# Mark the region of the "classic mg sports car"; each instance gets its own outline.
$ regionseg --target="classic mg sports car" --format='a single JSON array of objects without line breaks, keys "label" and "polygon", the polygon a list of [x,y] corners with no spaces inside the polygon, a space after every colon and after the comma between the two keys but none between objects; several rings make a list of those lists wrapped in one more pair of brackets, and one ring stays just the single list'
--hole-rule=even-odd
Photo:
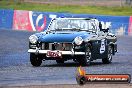
[{"label": "classic mg sports car", "polygon": [[59,64],[71,59],[81,65],[90,65],[91,61],[98,59],[102,59],[102,61],[104,64],[108,64],[112,62],[112,57],[117,51],[117,43],[116,45],[117,39],[115,35],[109,32],[109,28],[106,29],[106,27],[104,30],[101,24],[97,19],[87,18],[57,18],[53,19],[49,25],[49,26],[45,32],[36,33],[30,36],[29,39],[29,48],[28,52],[30,53],[30,61],[33,66],[40,66],[43,60],[57,60],[55,61]]}]

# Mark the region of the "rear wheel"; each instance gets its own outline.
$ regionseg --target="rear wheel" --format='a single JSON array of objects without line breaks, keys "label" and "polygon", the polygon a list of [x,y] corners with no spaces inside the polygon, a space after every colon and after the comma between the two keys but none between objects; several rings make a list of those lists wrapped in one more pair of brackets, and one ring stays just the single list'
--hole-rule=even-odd
[{"label": "rear wheel", "polygon": [[86,65],[90,65],[91,61],[91,46],[89,45],[86,46],[85,55],[81,58],[79,59],[79,63],[84,66]]},{"label": "rear wheel", "polygon": [[107,57],[102,59],[102,61],[104,64],[108,64],[112,62],[112,58],[113,52],[112,46],[108,46],[108,50]]},{"label": "rear wheel", "polygon": [[30,55],[30,61],[33,66],[37,67],[41,65],[42,61],[42,59],[38,56],[40,55],[36,55],[32,53]]}]

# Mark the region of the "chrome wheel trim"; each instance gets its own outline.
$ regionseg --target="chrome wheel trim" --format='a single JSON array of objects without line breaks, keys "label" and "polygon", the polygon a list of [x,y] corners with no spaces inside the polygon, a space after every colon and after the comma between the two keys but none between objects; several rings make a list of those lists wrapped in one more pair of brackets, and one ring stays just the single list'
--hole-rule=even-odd
[{"label": "chrome wheel trim", "polygon": [[112,57],[112,49],[113,48],[109,47],[108,54],[108,60],[111,61]]}]

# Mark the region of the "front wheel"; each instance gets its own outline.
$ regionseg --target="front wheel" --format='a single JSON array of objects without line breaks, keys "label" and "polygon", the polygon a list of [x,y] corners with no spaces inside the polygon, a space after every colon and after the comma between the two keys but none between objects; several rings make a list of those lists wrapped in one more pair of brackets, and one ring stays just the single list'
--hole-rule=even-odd
[{"label": "front wheel", "polygon": [[40,57],[38,56],[40,55],[36,55],[31,53],[30,56],[30,61],[33,66],[37,67],[41,65],[42,61]]},{"label": "front wheel", "polygon": [[108,50],[107,57],[102,59],[102,61],[104,64],[108,64],[112,62],[112,60],[113,50],[111,46],[108,46]]},{"label": "front wheel", "polygon": [[90,46],[87,46],[85,51],[85,55],[81,58],[80,57],[79,63],[84,66],[86,65],[90,65],[91,61],[91,55],[92,55]]}]

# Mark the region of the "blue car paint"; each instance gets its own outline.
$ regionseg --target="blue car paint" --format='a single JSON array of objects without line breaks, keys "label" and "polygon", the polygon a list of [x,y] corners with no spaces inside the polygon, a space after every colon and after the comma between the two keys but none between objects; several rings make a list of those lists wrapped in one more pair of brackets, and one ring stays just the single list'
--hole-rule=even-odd
[{"label": "blue car paint", "polygon": [[74,39],[78,36],[82,37],[84,40],[85,38],[90,36],[90,34],[86,32],[71,32],[67,33],[63,32],[64,33],[60,32],[61,33],[57,32],[55,33],[45,34],[43,34],[39,33],[41,34],[36,34],[37,37],[38,35],[39,40],[37,41],[46,42],[52,42],[50,43],[54,42],[58,42],[58,43],[62,42],[66,42],[70,43],[74,42]]}]

